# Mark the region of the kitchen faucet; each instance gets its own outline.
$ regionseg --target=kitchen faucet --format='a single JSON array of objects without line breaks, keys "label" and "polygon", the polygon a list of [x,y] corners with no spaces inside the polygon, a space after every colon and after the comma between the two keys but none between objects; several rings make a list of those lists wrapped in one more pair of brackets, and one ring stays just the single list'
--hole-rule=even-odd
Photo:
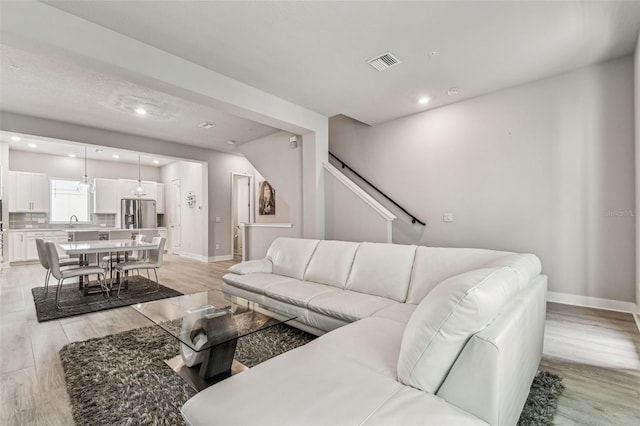
[{"label": "kitchen faucet", "polygon": [[74,217],[77,224],[78,220],[78,219],[76,215],[74,214],[75,215],[71,215],[70,218],[69,223],[69,227],[71,228],[73,227],[72,222],[72,220]]}]

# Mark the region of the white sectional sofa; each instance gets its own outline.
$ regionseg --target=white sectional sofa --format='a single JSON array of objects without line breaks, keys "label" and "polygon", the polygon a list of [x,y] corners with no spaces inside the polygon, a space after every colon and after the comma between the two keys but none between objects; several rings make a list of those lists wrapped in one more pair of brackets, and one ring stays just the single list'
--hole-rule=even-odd
[{"label": "white sectional sofa", "polygon": [[224,277],[223,292],[298,315],[290,324],[321,336],[309,344],[281,355],[202,391],[187,402],[181,410],[189,425],[455,425],[474,424],[511,425],[516,423],[526,399],[542,353],[547,280],[535,255],[486,250],[280,238],[271,245],[266,258],[234,265]]}]

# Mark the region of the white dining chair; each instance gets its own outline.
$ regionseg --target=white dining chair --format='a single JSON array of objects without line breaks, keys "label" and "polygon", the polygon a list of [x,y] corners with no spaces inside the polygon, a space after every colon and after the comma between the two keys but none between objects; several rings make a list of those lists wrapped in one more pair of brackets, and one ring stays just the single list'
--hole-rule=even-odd
[{"label": "white dining chair", "polygon": [[[123,252],[112,252],[107,255],[102,257],[102,261],[101,266],[106,269],[110,265],[115,262],[123,261],[125,257]],[[132,234],[131,230],[110,230],[108,233],[109,240],[131,240]],[[129,253],[127,257],[131,260],[139,260],[133,254]]]},{"label": "white dining chair", "polygon": [[149,282],[151,281],[150,277],[149,270],[153,270],[155,275],[156,289],[148,293],[156,293],[159,289],[159,282],[157,273],[157,269],[162,266],[163,260],[164,247],[167,239],[163,237],[153,237],[152,243],[157,244],[157,248],[147,250],[148,252],[148,259],[138,262],[131,261],[117,264],[113,267],[120,273],[120,278],[118,284],[118,288],[117,297],[120,297],[120,293],[124,274],[129,271],[138,270],[146,270]]},{"label": "white dining chair", "polygon": [[107,297],[109,297],[109,289],[105,279],[104,270],[98,266],[80,266],[76,268],[65,269],[61,269],[59,257],[55,243],[51,242],[46,242],[45,245],[48,264],[52,274],[58,281],[56,293],[56,306],[58,310],[70,308],[74,306],[61,306],[60,301],[60,293],[64,280],[74,277],[97,275],[98,282]]},{"label": "white dining chair", "polygon": [[[46,295],[48,291],[48,287],[50,279],[51,273],[51,269],[49,265],[48,257],[47,253],[44,239],[39,238],[35,240],[38,258],[42,266],[46,269],[45,282],[45,290],[44,294]],[[79,266],[79,259],[61,259],[59,262],[59,268],[74,266]]]}]

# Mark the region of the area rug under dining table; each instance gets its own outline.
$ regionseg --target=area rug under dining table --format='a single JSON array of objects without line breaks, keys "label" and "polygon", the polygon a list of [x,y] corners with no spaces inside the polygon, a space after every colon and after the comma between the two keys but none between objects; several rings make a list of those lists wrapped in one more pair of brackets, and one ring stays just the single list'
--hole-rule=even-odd
[{"label": "area rug under dining table", "polygon": [[[69,343],[59,351],[64,370],[67,389],[70,397],[74,419],[78,426],[123,424],[128,425],[184,425],[179,409],[195,393],[164,361],[179,353],[179,342],[159,327],[151,326],[80,342]],[[312,341],[316,337],[283,323],[260,333],[255,333],[239,339],[235,358],[248,367],[252,367],[273,357]],[[560,377],[547,372],[539,372],[534,381],[518,425],[550,425],[557,406],[557,400],[563,389]]]},{"label": "area rug under dining table", "polygon": [[47,292],[44,287],[31,288],[36,310],[37,320],[41,322],[58,319],[94,312],[122,307],[145,302],[183,295],[183,293],[160,284],[158,292],[152,292],[156,287],[156,283],[143,276],[133,276],[128,279],[129,283],[128,289],[121,292],[121,298],[116,297],[116,285],[109,298],[102,293],[86,295],[78,287],[78,283],[71,282],[62,286],[60,300],[64,301],[64,305],[70,306],[59,310],[56,305],[56,284],[53,279]]}]

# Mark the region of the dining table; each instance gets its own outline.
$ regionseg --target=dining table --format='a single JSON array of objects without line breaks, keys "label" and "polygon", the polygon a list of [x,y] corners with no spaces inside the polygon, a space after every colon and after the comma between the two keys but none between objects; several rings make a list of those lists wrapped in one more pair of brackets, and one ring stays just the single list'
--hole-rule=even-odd
[{"label": "dining table", "polygon": [[[158,249],[158,244],[153,242],[139,241],[128,239],[119,239],[117,240],[104,240],[57,243],[57,246],[65,253],[70,256],[79,256],[79,261],[81,266],[85,266],[89,264],[89,256],[92,254],[108,253],[111,260],[109,268],[112,269],[112,261],[120,262],[120,253],[122,253],[124,262],[128,261],[129,253],[133,251]],[[85,295],[96,293],[103,290],[100,285],[96,285],[92,286],[90,282],[79,277],[79,289],[83,291]],[[124,289],[128,289],[127,274],[125,272]],[[118,256],[110,256],[115,252]],[[118,274],[116,280],[120,279],[119,272]]]}]

